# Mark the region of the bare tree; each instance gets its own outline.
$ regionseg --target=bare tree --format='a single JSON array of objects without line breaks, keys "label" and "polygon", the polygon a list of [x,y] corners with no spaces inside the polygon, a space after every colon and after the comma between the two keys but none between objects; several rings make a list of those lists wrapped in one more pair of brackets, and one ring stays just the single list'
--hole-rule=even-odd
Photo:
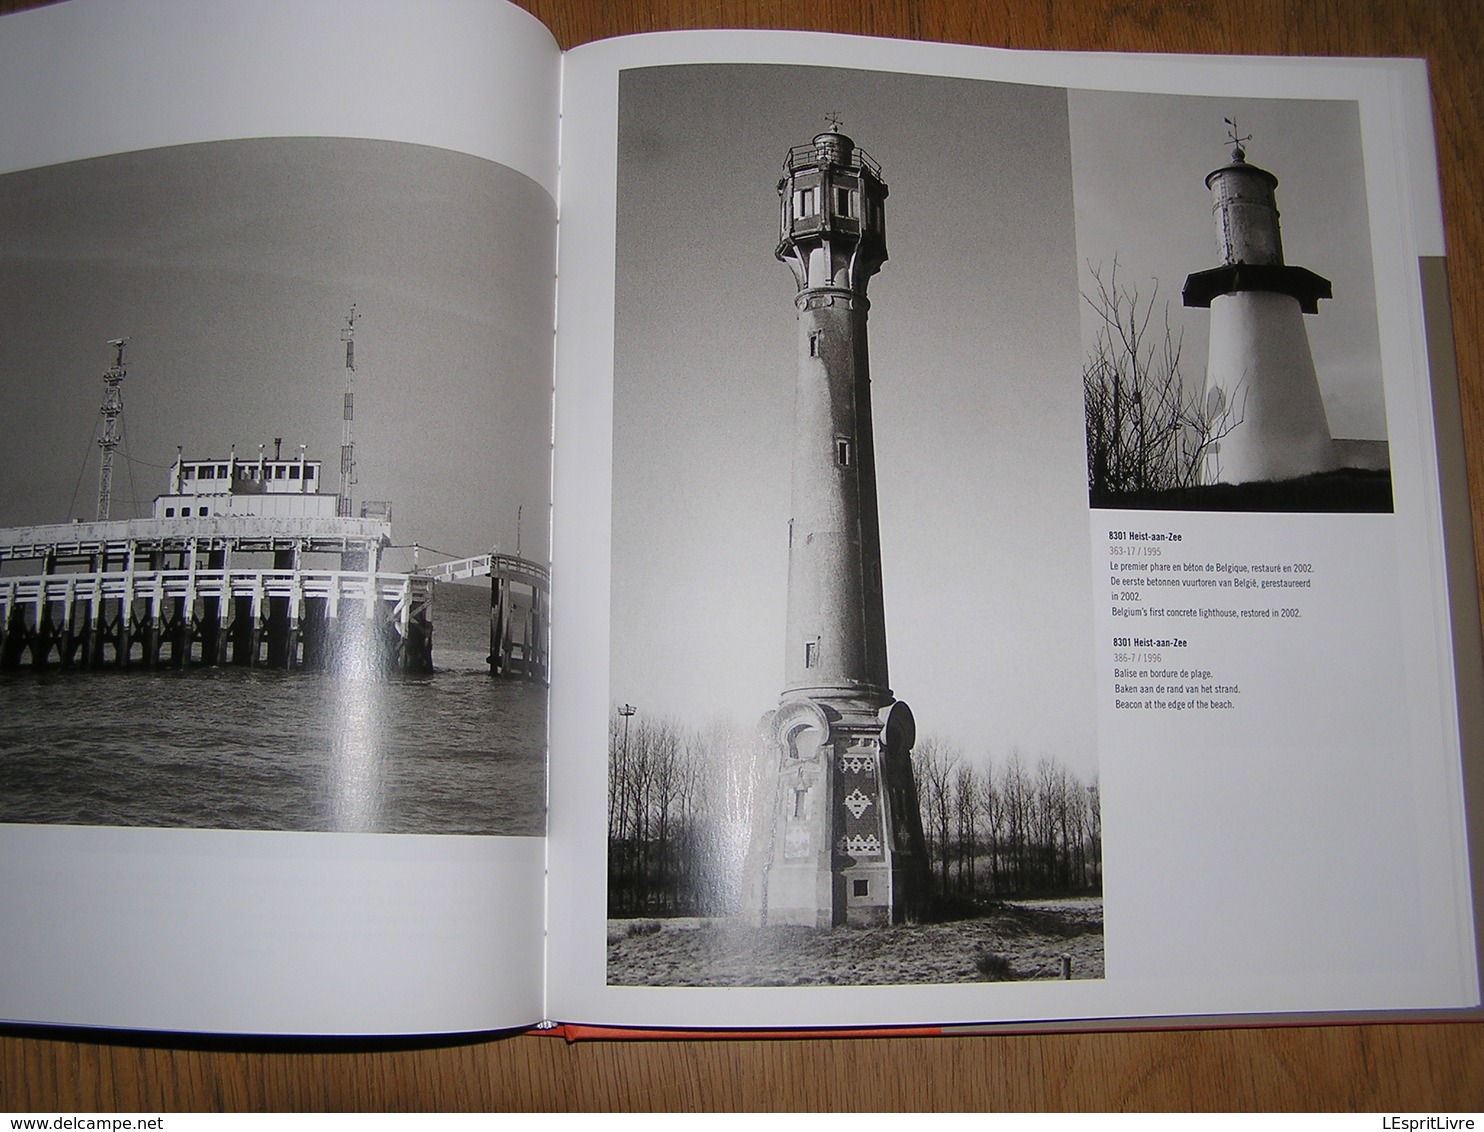
[{"label": "bare tree", "polygon": [[939,863],[941,892],[945,895],[949,892],[950,840],[952,835],[954,814],[953,789],[955,768],[959,760],[959,753],[950,742],[939,736],[928,736],[917,743],[913,764],[930,856],[935,856]]},{"label": "bare tree", "polygon": [[958,765],[954,778],[953,798],[957,829],[958,889],[972,895],[975,889],[975,859],[977,850],[978,822],[980,803],[976,766],[966,760]]},{"label": "bare tree", "polygon": [[1000,873],[1001,863],[1000,859],[1005,835],[1006,811],[1001,780],[996,774],[993,763],[986,761],[980,781],[981,811],[983,816],[987,840],[989,871],[989,892],[1000,892],[1002,885]]},{"label": "bare tree", "polygon": [[745,848],[746,830],[751,804],[751,738],[719,720],[703,729],[688,728],[675,721],[634,713],[626,719],[622,708],[616,708],[610,721],[608,816],[609,858],[609,906],[611,915],[711,915],[735,910],[741,889],[737,868]]},{"label": "bare tree", "polygon": [[1170,323],[1168,302],[1159,303],[1157,280],[1147,297],[1119,280],[1117,259],[1105,280],[1100,268],[1089,267],[1094,286],[1082,296],[1097,317],[1096,337],[1083,369],[1084,400],[1089,489],[1094,505],[1124,494],[1192,487],[1202,482],[1203,467],[1217,458],[1221,440],[1241,424],[1244,398],[1227,399],[1214,389],[1208,397],[1186,384],[1181,369],[1183,337]]}]

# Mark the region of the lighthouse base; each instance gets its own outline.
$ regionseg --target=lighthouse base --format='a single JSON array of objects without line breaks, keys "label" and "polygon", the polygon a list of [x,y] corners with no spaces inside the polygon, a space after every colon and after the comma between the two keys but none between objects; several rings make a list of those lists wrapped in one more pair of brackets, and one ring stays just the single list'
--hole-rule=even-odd
[{"label": "lighthouse base", "polygon": [[909,755],[915,735],[909,708],[899,702],[885,709],[802,698],[787,700],[764,720],[771,770],[760,794],[762,802],[755,826],[745,906],[748,917],[761,924],[790,924],[820,928],[887,924],[920,917],[925,894],[926,854]]},{"label": "lighthouse base", "polygon": [[1242,291],[1215,297],[1211,302],[1210,356],[1203,407],[1211,442],[1205,453],[1202,479],[1207,483],[1241,483],[1290,479],[1336,469],[1338,460],[1320,392],[1299,301],[1291,295],[1258,291]]}]

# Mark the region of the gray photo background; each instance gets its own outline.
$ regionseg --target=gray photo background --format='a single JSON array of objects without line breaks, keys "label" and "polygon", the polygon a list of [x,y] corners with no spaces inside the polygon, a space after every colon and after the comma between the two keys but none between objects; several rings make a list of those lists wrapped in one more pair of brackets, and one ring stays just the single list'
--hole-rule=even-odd
[{"label": "gray photo background", "polygon": [[794,284],[776,258],[778,172],[788,147],[809,141],[837,111],[844,131],[881,163],[891,194],[887,204],[889,261],[871,284],[870,343],[890,670],[894,692],[912,705],[922,735],[944,735],[975,760],[1018,748],[1030,762],[1047,754],[1088,780],[1096,773],[1088,529],[1082,426],[1078,285],[1066,92],[1058,89],[807,67],[691,66],[625,72],[620,90],[613,546],[612,699],[699,727],[720,716],[746,727],[776,704],[781,684],[795,349]]},{"label": "gray photo background", "polygon": [[[95,513],[98,418],[110,337],[129,336],[123,444],[115,461],[113,518],[147,514],[179,444],[188,456],[253,455],[276,437],[322,461],[328,490],[337,488],[344,354],[339,335],[351,302],[357,303],[356,438],[359,480],[354,498],[392,501],[394,539],[461,556],[517,547],[517,509],[523,507],[522,552],[538,561],[548,556],[554,203],[537,184],[504,166],[453,152],[397,143],[327,138],[232,140],[116,155],[0,176],[0,526],[61,522]],[[374,681],[244,670],[0,674],[0,821],[119,825],[540,835],[544,829],[546,690],[488,678],[487,587],[438,587],[432,678]],[[389,551],[385,569],[410,568],[411,554]]]},{"label": "gray photo background", "polygon": [[[1224,118],[1234,118],[1245,136],[1248,161],[1278,176],[1277,196],[1286,262],[1307,268],[1331,280],[1335,298],[1321,301],[1318,314],[1304,318],[1332,434],[1337,438],[1383,440],[1387,437],[1381,372],[1376,300],[1358,106],[1354,101],[1220,98],[1074,90],[1068,92],[1076,214],[1079,286],[1089,292],[1094,284],[1090,269],[1101,267],[1106,282],[1116,256],[1120,281],[1147,297],[1158,283],[1157,315],[1167,307],[1173,332],[1184,335],[1183,374],[1198,387],[1207,366],[1209,310],[1183,308],[1180,295],[1187,274],[1219,265],[1206,175],[1231,160]],[[1085,303],[1081,312],[1084,348],[1090,348],[1098,321]]]}]

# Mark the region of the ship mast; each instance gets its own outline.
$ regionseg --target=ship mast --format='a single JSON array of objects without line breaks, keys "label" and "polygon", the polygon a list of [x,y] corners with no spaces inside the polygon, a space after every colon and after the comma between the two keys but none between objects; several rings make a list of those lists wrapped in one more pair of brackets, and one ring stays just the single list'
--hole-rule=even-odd
[{"label": "ship mast", "polygon": [[108,341],[115,351],[114,363],[103,375],[105,394],[100,413],[103,424],[102,435],[98,441],[101,452],[96,519],[104,522],[110,517],[113,464],[114,453],[121,441],[120,419],[124,408],[121,387],[127,373],[123,357],[127,337]]},{"label": "ship mast", "polygon": [[353,431],[354,408],[353,403],[354,393],[353,384],[355,372],[354,349],[354,336],[355,324],[358,319],[356,305],[352,304],[344,327],[340,333],[341,340],[345,345],[345,387],[343,407],[343,427],[340,468],[340,487],[337,505],[337,516],[348,517],[353,514],[352,508],[351,489],[356,482]]}]

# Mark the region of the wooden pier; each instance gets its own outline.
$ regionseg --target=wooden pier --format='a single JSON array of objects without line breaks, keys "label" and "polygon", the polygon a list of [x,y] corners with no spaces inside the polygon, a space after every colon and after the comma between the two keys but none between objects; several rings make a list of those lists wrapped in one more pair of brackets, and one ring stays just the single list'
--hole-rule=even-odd
[{"label": "wooden pier", "polygon": [[491,579],[490,650],[488,661],[492,675],[545,682],[549,679],[549,570],[541,564],[516,556],[488,553],[424,568],[422,576],[446,582],[488,575]]}]

